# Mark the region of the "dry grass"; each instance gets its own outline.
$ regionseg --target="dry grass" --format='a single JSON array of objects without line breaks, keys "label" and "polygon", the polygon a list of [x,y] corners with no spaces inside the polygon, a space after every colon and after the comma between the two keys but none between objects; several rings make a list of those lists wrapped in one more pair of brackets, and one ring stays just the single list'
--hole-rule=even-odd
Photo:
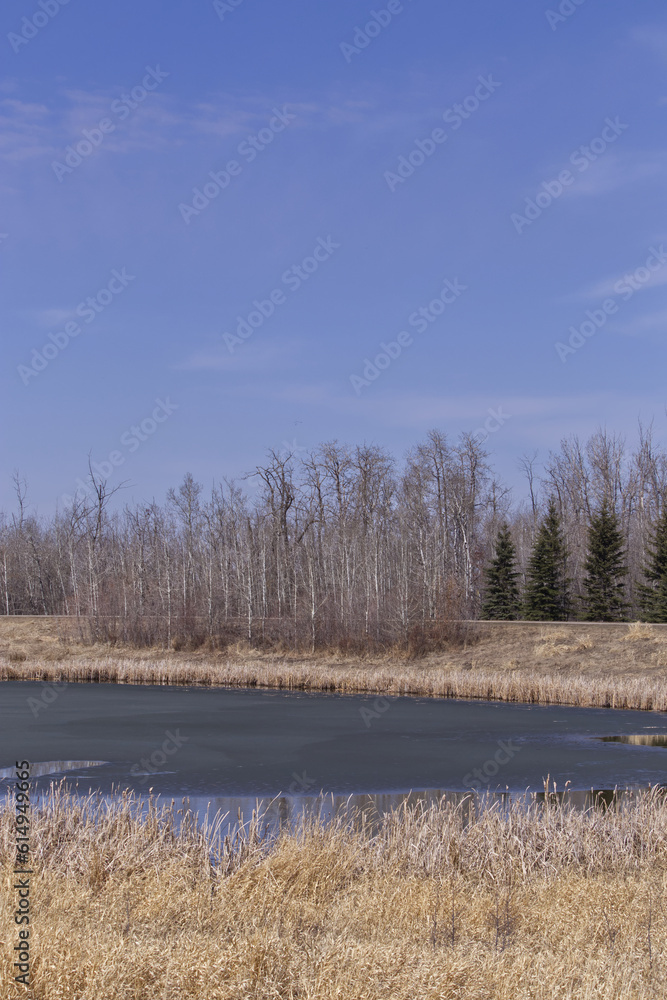
[{"label": "dry grass", "polygon": [[469,627],[466,641],[417,659],[393,656],[346,657],[332,652],[315,654],[262,652],[243,644],[219,653],[204,650],[185,652],[84,645],[76,642],[71,623],[47,619],[0,619],[0,680],[21,680],[216,685],[341,692],[479,698],[516,702],[667,711],[667,626],[641,624],[587,624],[478,623]]},{"label": "dry grass", "polygon": [[627,633],[622,637],[621,641],[636,642],[646,640],[655,641],[659,639],[659,636],[654,625],[649,623],[640,622],[636,622],[629,625]]},{"label": "dry grass", "polygon": [[[467,822],[463,808],[444,801],[436,807],[400,809],[373,830],[337,823],[324,828],[316,824],[265,843],[255,828],[213,856],[206,836],[187,821],[180,833],[172,808],[161,812],[153,806],[146,821],[139,820],[129,798],[113,806],[73,801],[58,791],[47,808],[33,814],[34,997],[43,1000],[203,1000],[238,998],[335,1000],[506,1000],[572,998],[635,1000],[664,997],[667,989],[667,919],[663,907],[667,869],[667,805],[657,793],[644,794],[622,811],[579,813],[559,805],[487,811]],[[9,878],[1,886],[0,974],[9,1000],[27,995],[10,981],[13,897]],[[0,812],[0,855],[7,868],[12,864],[12,815]]]}]

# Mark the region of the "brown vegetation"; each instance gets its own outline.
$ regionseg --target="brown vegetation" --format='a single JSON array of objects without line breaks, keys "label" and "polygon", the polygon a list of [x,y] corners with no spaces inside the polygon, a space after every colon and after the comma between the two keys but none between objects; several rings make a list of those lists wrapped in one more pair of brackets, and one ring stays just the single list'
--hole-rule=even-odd
[{"label": "brown vegetation", "polygon": [[418,655],[408,651],[361,656],[345,655],[336,650],[307,655],[276,649],[258,650],[242,642],[221,651],[211,650],[206,643],[194,650],[133,649],[127,646],[77,643],[72,620],[53,619],[48,630],[48,619],[0,618],[0,680],[57,680],[165,684],[198,684],[308,690],[480,698],[518,702],[626,708],[667,711],[667,626],[639,624],[549,624],[504,622],[463,624],[459,637],[444,644],[443,649]]},{"label": "brown vegetation", "polygon": [[[259,823],[217,853],[210,853],[211,837],[171,809],[152,807],[146,820],[139,820],[128,797],[112,806],[73,801],[56,790],[55,799],[33,815],[33,996],[38,1000],[224,1000],[231,998],[287,998],[353,1000],[504,1000],[596,997],[602,1000],[646,1000],[664,997],[667,984],[665,893],[667,850],[667,805],[658,793],[643,794],[620,810],[576,812],[555,803],[472,814],[445,800],[430,808],[402,808],[372,827],[342,822],[285,833],[273,844],[262,841]],[[0,885],[0,973],[8,1000],[26,996],[25,987],[12,984],[13,900],[10,878]],[[8,808],[0,813],[0,856],[6,869],[13,863],[13,816]]]}]

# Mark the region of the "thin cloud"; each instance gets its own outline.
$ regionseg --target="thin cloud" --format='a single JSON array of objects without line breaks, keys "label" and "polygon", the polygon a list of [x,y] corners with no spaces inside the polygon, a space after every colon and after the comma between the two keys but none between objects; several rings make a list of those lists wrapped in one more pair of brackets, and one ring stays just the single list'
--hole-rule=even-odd
[{"label": "thin cloud", "polygon": [[442,108],[414,110],[409,95],[402,94],[400,100],[391,100],[387,94],[334,93],[307,100],[283,94],[239,95],[223,92],[194,103],[183,102],[168,91],[169,81],[167,77],[163,90],[153,92],[122,121],[116,121],[112,107],[131,86],[110,88],[94,92],[69,88],[55,94],[53,107],[27,103],[9,96],[0,102],[0,159],[17,162],[40,156],[58,157],[67,146],[79,140],[83,129],[95,128],[103,117],[109,117],[118,127],[105,138],[105,149],[120,154],[139,149],[163,150],[182,146],[197,137],[218,146],[220,140],[240,138],[265,126],[274,109],[286,107],[297,117],[290,124],[291,129],[363,128],[365,133],[403,133],[440,116]]},{"label": "thin cloud", "polygon": [[[274,342],[270,343],[265,340],[240,345],[232,354],[223,343],[213,344],[194,353],[183,361],[172,366],[173,370],[192,371],[214,371],[239,373],[244,372],[252,372],[257,373],[263,370],[274,372],[279,368],[287,366],[289,358],[300,348],[297,343]],[[294,362],[289,360],[290,366]],[[260,330],[257,336],[261,336]]]},{"label": "thin cloud", "polygon": [[667,60],[667,32],[662,27],[652,26],[643,26],[634,28],[632,35],[633,39],[638,43],[654,52],[663,59]]},{"label": "thin cloud", "polygon": [[630,336],[638,336],[644,333],[651,333],[656,331],[667,332],[667,309],[665,309],[645,314],[636,318],[631,322],[623,324],[616,324],[614,329],[623,334]]},{"label": "thin cloud", "polygon": [[563,197],[568,199],[586,197],[597,197],[609,194],[625,186],[642,183],[657,177],[663,177],[667,166],[667,152],[636,151],[631,153],[605,153],[584,172],[576,175],[575,183],[565,189]]},{"label": "thin cloud", "polygon": [[[602,299],[617,296],[619,293],[616,287],[619,282],[624,282],[624,275],[631,275],[640,267],[644,267],[644,261],[638,261],[634,266],[630,266],[623,272],[606,278],[575,295],[577,299],[589,301]],[[633,291],[633,296],[649,289],[660,287],[667,285],[667,263],[661,269],[651,272],[650,277]]]},{"label": "thin cloud", "polygon": [[[341,414],[372,416],[386,426],[408,427],[435,424],[441,421],[473,422],[477,423],[487,417],[489,408],[500,408],[513,417],[534,419],[563,417],[568,414],[575,415],[583,410],[595,413],[606,395],[564,396],[521,396],[494,392],[463,395],[429,395],[390,391],[384,392],[380,380],[356,397],[351,389],[347,391],[323,382],[306,385],[285,385],[267,390],[273,398],[292,401],[304,405],[319,405]],[[262,392],[265,396],[267,391],[263,386]]]}]

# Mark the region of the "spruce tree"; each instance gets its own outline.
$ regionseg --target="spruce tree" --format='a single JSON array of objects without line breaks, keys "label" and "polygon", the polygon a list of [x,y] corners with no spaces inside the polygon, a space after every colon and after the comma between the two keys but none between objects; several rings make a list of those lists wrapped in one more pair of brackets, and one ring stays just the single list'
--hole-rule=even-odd
[{"label": "spruce tree", "polygon": [[584,608],[583,620],[609,622],[626,620],[625,577],[628,571],[625,562],[625,553],[622,534],[619,528],[616,513],[609,500],[605,499],[597,513],[592,515],[589,528],[588,553],[585,565],[586,575],[584,581],[585,595],[583,600]]},{"label": "spruce tree", "polygon": [[569,582],[566,575],[567,552],[555,498],[552,497],[549,501],[546,515],[538,531],[530,558],[527,574],[527,582],[524,597],[524,615],[527,620],[546,621],[561,621],[568,618],[570,610]]},{"label": "spruce tree", "polygon": [[667,504],[663,504],[662,513],[654,529],[652,538],[649,548],[649,561],[643,572],[649,584],[640,584],[638,588],[639,600],[643,619],[650,622],[667,623]]},{"label": "spruce tree", "polygon": [[486,579],[485,598],[481,613],[484,618],[494,620],[513,620],[518,618],[520,613],[520,600],[517,582],[518,574],[515,569],[516,551],[508,524],[504,523],[500,528],[497,535],[494,558],[485,572]]}]

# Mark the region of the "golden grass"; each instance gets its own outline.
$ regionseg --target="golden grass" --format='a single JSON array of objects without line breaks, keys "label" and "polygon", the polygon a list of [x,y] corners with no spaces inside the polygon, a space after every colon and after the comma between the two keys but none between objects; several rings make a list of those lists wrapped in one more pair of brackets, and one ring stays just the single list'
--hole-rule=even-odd
[{"label": "golden grass", "polygon": [[194,652],[84,645],[76,641],[73,622],[47,619],[3,619],[0,615],[0,680],[17,680],[216,685],[322,691],[475,698],[517,702],[667,711],[667,625],[574,623],[549,625],[538,623],[476,623],[469,626],[466,641],[415,660],[388,654],[362,657],[345,656],[332,651],[308,655],[298,652],[258,651],[243,643],[219,653],[200,649]]},{"label": "golden grass", "polygon": [[634,642],[646,640],[656,640],[658,636],[654,625],[649,623],[639,622],[629,624],[627,634],[621,637],[621,641],[625,641]]},{"label": "golden grass", "polygon": [[[371,829],[338,822],[325,827],[312,822],[299,832],[285,833],[272,844],[261,841],[257,824],[213,856],[207,835],[188,821],[179,832],[173,809],[152,808],[141,822],[128,797],[110,807],[93,800],[81,804],[57,789],[47,808],[33,811],[33,996],[39,1000],[211,1000],[234,998],[330,1000],[553,1000],[557,998],[620,1000],[663,998],[667,992],[667,917],[663,908],[667,869],[667,804],[657,793],[646,793],[621,810],[578,812],[556,804],[485,811],[467,823],[464,808],[443,800],[438,806],[402,808]],[[26,990],[11,983],[12,908],[11,878],[2,880],[0,972],[8,1000],[26,996]],[[12,866],[12,813],[0,811],[0,856],[6,868]]]}]

